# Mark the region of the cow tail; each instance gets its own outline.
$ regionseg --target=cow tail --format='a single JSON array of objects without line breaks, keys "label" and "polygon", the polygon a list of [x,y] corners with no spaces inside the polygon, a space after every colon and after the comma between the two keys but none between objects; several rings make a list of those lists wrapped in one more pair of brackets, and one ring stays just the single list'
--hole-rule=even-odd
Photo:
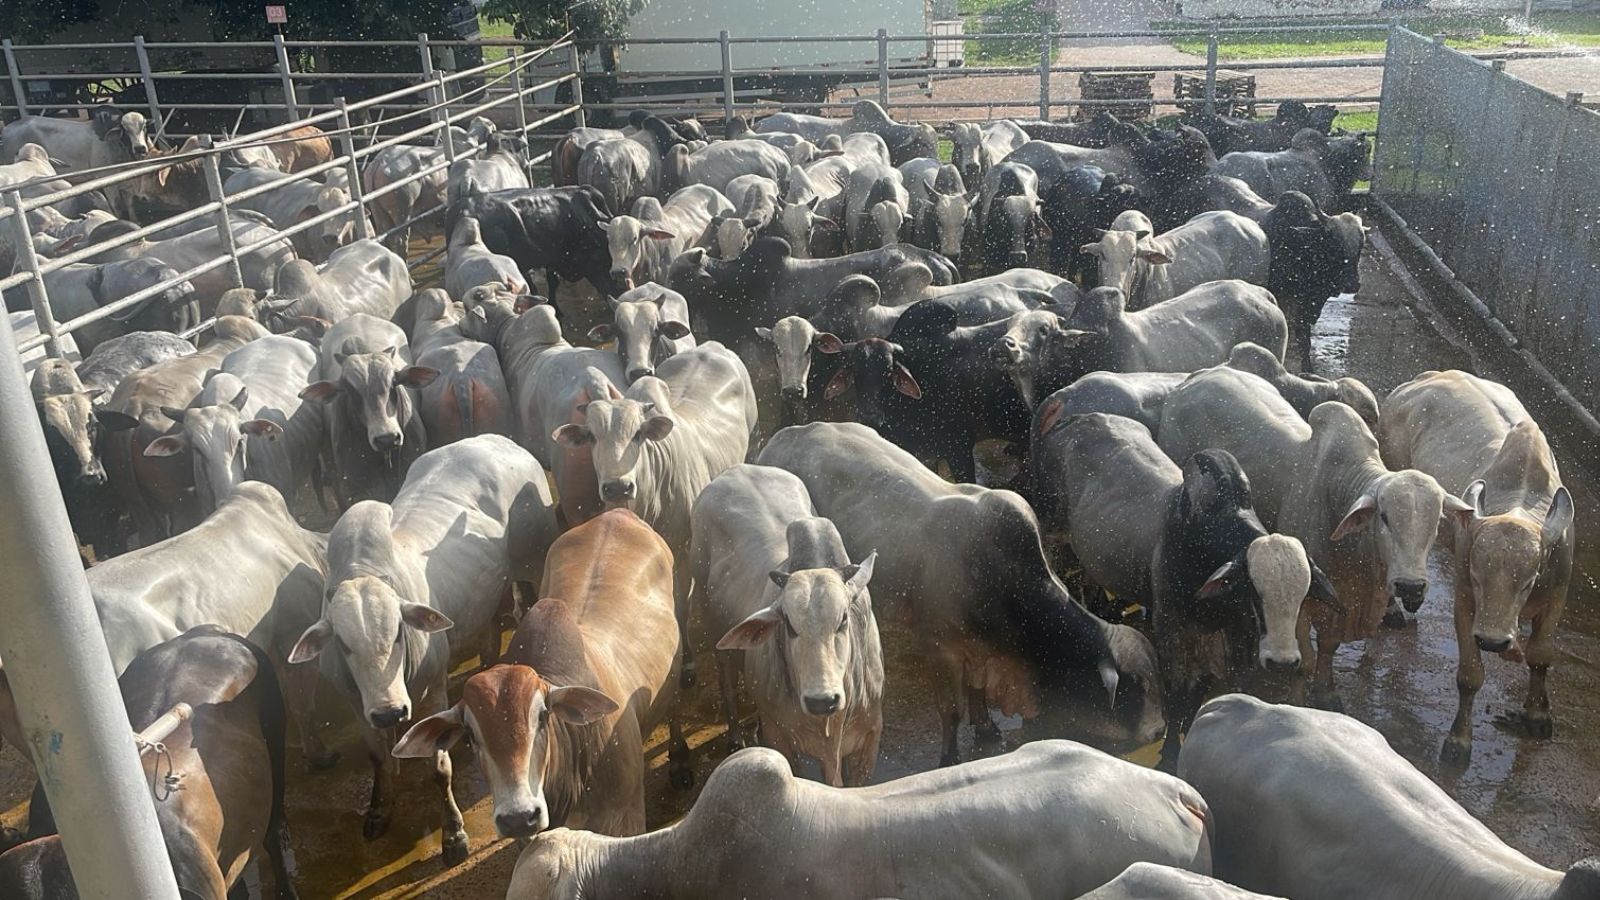
[{"label": "cow tail", "polygon": [[249,649],[256,663],[257,671],[253,687],[258,688],[258,723],[267,747],[271,781],[271,804],[264,840],[271,849],[268,856],[290,853],[285,806],[286,772],[286,704],[276,671],[268,654],[249,640],[235,637],[239,642]]},{"label": "cow tail", "polygon": [[468,376],[453,380],[449,388],[454,392],[460,421],[459,439],[464,439],[478,434],[475,421],[473,401],[473,392],[474,380]]}]

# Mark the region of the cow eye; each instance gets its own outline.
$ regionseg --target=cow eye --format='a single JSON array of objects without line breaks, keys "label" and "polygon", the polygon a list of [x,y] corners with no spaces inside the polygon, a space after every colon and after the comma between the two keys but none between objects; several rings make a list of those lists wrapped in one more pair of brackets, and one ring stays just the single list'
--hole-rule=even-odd
[{"label": "cow eye", "polygon": [[1387,517],[1386,512],[1380,512],[1379,517],[1381,524],[1385,527],[1389,527],[1389,521]]},{"label": "cow eye", "polygon": [[848,624],[848,612],[842,615],[837,630],[840,633],[844,632]]},{"label": "cow eye", "polygon": [[550,711],[548,707],[541,708],[538,714],[538,722],[540,726],[545,725],[550,715]]},{"label": "cow eye", "polygon": [[786,615],[783,619],[786,631],[788,635],[791,639],[798,637],[798,633]]}]

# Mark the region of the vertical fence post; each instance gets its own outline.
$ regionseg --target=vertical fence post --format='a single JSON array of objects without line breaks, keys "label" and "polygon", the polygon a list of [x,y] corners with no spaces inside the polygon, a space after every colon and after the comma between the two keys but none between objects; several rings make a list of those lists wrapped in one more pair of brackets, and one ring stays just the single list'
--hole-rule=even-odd
[{"label": "vertical fence post", "polygon": [[[583,83],[583,62],[580,50],[575,42],[569,47],[571,72],[576,76],[572,82],[572,104],[577,107],[574,120],[577,127],[586,127],[586,112],[584,108]],[[724,50],[724,66],[728,58]]]},{"label": "vertical fence post", "polygon": [[445,124],[439,133],[443,136],[443,146],[447,160],[453,164],[456,160],[458,151],[454,144],[454,140],[449,122],[450,116],[447,97],[448,97],[444,73],[436,72],[434,76],[434,93],[437,98],[436,103],[440,104],[436,120]]},{"label": "vertical fence post", "polygon": [[1216,26],[1212,25],[1208,34],[1207,55],[1204,90],[1204,111],[1208,114],[1216,113],[1216,101],[1217,75],[1219,48],[1219,34]]},{"label": "vertical fence post", "polygon": [[296,121],[302,118],[296,94],[288,52],[282,33],[273,35],[274,47],[284,100],[284,105],[290,121]]},{"label": "vertical fence post", "polygon": [[[524,142],[528,142],[528,129],[523,82],[521,76],[522,58],[527,49],[519,44],[518,52],[512,55],[512,64],[510,70],[510,84],[515,96],[514,108],[518,130],[518,135]],[[525,154],[523,171],[531,183],[532,167],[526,160],[533,155],[529,152]]]},{"label": "vertical fence post", "polygon": [[84,572],[34,407],[11,325],[0,320],[0,510],[0,569],[6,573],[6,588],[0,592],[0,651],[27,741],[60,833],[77,895],[90,900],[130,897],[176,900],[179,892],[155,812],[150,783],[142,766]]},{"label": "vertical fence post", "polygon": [[877,51],[878,103],[887,110],[890,104],[889,95],[889,84],[888,51],[887,30],[880,28],[876,31]]},{"label": "vertical fence post", "polygon": [[719,35],[723,97],[724,124],[725,130],[731,123],[734,116],[734,81],[732,63],[730,36],[728,30],[720,30]]},{"label": "vertical fence post", "polygon": [[1053,38],[1054,22],[1053,17],[1048,16],[1041,21],[1040,42],[1039,96],[1039,119],[1048,121],[1050,117],[1051,94],[1050,81],[1050,71],[1054,61],[1054,42]]},{"label": "vertical fence post", "polygon": [[135,48],[140,74],[144,84],[146,97],[152,121],[156,128],[156,136],[158,140],[164,138],[165,122],[162,115],[144,36],[140,35],[134,38]]},{"label": "vertical fence post", "polygon": [[360,167],[356,155],[356,150],[346,97],[340,96],[335,98],[335,105],[338,111],[338,122],[341,152],[346,159],[347,175],[350,196],[357,205],[355,212],[355,232],[358,239],[365,240],[373,237],[367,212]]},{"label": "vertical fence post", "polygon": [[29,115],[25,93],[25,88],[15,56],[13,41],[9,38],[0,39],[0,48],[3,48],[3,53],[7,67],[16,106],[20,117]]},{"label": "vertical fence post", "polygon": [[203,162],[208,192],[211,200],[219,204],[216,214],[216,224],[224,253],[229,261],[228,270],[234,287],[244,287],[244,281],[238,256],[218,161],[218,155],[213,149],[213,138],[207,134],[201,134],[199,138],[201,149],[206,152]]},{"label": "vertical fence post", "polygon": [[[427,33],[419,33],[417,40],[422,75],[420,83],[433,82],[435,73]],[[429,117],[431,121],[438,122],[441,115],[440,109],[436,108]],[[436,104],[444,102],[442,96],[436,96],[433,101]]]},{"label": "vertical fence post", "polygon": [[31,272],[33,276],[27,284],[27,292],[34,311],[39,332],[46,337],[46,353],[53,358],[63,358],[63,351],[59,342],[59,334],[44,284],[39,261],[23,207],[24,202],[19,191],[13,190],[7,193],[7,203],[11,210],[10,222],[17,259],[17,270]]}]

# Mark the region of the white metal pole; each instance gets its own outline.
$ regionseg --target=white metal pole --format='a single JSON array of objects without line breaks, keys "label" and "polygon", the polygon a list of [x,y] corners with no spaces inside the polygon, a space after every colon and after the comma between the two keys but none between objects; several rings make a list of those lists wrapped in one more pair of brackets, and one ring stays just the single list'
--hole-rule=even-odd
[{"label": "white metal pole", "polygon": [[572,101],[576,109],[574,116],[574,122],[577,127],[586,127],[586,113],[584,106],[582,73],[583,69],[582,55],[575,41],[569,48],[571,72],[575,75],[572,82]]},{"label": "white metal pole", "polygon": [[1054,43],[1053,39],[1054,21],[1053,17],[1047,17],[1041,25],[1040,44],[1039,95],[1039,118],[1047,122],[1050,117],[1051,94],[1050,83],[1050,71],[1054,61]]},{"label": "white metal pole", "polygon": [[356,156],[356,150],[346,97],[340,96],[335,98],[336,107],[339,113],[338,123],[341,152],[346,159],[347,175],[350,196],[357,206],[355,213],[355,232],[358,239],[365,240],[373,237],[367,212],[360,166]]},{"label": "white metal pole", "polygon": [[734,117],[735,101],[730,36],[728,30],[720,30],[719,36],[723,93],[724,128],[729,127]]},{"label": "white metal pole", "polygon": [[238,256],[218,160],[219,154],[213,150],[213,140],[211,135],[199,135],[201,149],[209,151],[203,160],[208,192],[211,200],[219,203],[215,215],[217,228],[224,254],[229,260],[228,271],[234,287],[239,288],[245,286]]},{"label": "white metal pole", "polygon": [[6,62],[14,98],[18,111],[19,117],[29,116],[24,86],[15,56],[13,41],[9,38],[0,39],[0,45]]},{"label": "white metal pole", "polygon": [[888,45],[886,29],[880,28],[876,31],[877,57],[878,97],[879,104],[887,110],[889,106],[890,80],[888,62]]},{"label": "white metal pole", "polygon": [[282,34],[278,33],[273,36],[274,46],[284,99],[284,104],[290,121],[295,121],[301,118],[301,114],[298,103],[292,73],[290,60]]},{"label": "white metal pole", "polygon": [[12,212],[9,223],[12,230],[17,270],[30,272],[33,276],[27,284],[26,289],[35,314],[37,328],[46,339],[45,348],[48,356],[59,359],[64,356],[59,340],[58,328],[40,270],[40,265],[26,215],[23,210],[24,201],[19,191],[13,190],[7,194],[7,202]]},{"label": "white metal pole", "polygon": [[63,841],[78,895],[86,900],[178,900],[178,890],[128,718],[76,546],[26,380],[9,318],[0,317],[0,510],[0,570],[7,574],[0,582],[0,651],[32,755]]},{"label": "white metal pole", "polygon": [[152,121],[156,127],[156,139],[163,139],[165,131],[165,120],[162,115],[144,36],[134,36],[135,49]]}]

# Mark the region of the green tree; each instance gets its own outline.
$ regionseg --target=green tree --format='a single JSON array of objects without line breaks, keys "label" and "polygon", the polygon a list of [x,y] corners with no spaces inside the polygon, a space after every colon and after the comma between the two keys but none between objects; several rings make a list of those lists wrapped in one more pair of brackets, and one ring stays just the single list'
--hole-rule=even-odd
[{"label": "green tree", "polygon": [[624,42],[628,34],[628,19],[644,8],[650,0],[528,0],[488,0],[481,10],[487,18],[511,23],[517,37],[530,40],[549,40],[559,38],[572,29],[579,40],[610,40],[605,56],[607,68],[613,67],[616,47]]}]

